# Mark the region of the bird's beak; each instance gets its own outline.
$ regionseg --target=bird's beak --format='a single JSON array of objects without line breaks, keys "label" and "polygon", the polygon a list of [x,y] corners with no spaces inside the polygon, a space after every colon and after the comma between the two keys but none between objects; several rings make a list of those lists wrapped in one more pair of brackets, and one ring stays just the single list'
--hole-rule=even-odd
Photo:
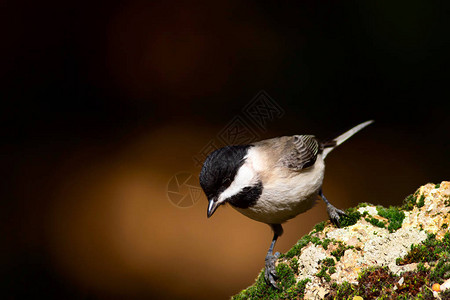
[{"label": "bird's beak", "polygon": [[220,205],[221,204],[217,201],[214,201],[217,199],[213,198],[209,200],[209,203],[207,211],[207,216],[208,218],[211,217],[216,210]]}]

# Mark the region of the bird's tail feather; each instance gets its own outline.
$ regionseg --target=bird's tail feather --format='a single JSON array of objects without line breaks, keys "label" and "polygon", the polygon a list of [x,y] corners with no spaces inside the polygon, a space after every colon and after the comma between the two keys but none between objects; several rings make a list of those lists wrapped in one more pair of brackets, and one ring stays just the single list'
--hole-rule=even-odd
[{"label": "bird's tail feather", "polygon": [[328,154],[330,152],[336,147],[343,143],[346,140],[367,126],[374,122],[373,120],[369,120],[358,125],[349,130],[337,137],[330,141],[321,144],[321,145],[323,149],[322,155],[324,159]]}]

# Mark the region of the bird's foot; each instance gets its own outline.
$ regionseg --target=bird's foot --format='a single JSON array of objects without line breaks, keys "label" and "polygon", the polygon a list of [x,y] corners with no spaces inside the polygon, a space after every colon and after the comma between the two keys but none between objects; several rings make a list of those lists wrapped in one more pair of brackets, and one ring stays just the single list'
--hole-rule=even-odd
[{"label": "bird's foot", "polygon": [[279,289],[278,285],[277,285],[276,281],[278,278],[276,271],[275,263],[280,254],[278,252],[274,254],[276,255],[269,254],[266,256],[265,261],[265,275],[264,273],[266,283],[277,289]]},{"label": "bird's foot", "polygon": [[335,226],[340,227],[340,220],[342,216],[347,217],[349,216],[343,211],[337,208],[331,204],[327,204],[327,210],[329,217],[331,221]]}]

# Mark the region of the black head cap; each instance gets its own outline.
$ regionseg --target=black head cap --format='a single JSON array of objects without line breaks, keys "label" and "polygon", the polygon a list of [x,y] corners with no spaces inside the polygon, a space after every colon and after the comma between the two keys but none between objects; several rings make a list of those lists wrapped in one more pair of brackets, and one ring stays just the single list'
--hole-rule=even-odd
[{"label": "black head cap", "polygon": [[206,158],[199,176],[201,186],[209,201],[210,200],[215,197],[216,197],[228,187],[234,179],[237,172],[244,162],[244,159],[251,145],[238,145],[234,146],[227,146],[214,151]]}]

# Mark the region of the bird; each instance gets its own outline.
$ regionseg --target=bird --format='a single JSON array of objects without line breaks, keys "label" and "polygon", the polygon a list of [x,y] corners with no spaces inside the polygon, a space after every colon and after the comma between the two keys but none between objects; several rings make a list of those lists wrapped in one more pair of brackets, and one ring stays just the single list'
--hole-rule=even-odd
[{"label": "bird", "polygon": [[269,225],[273,232],[273,237],[265,259],[264,277],[266,282],[278,290],[275,262],[279,254],[272,254],[277,239],[283,234],[282,224],[313,207],[317,201],[319,197],[325,202],[330,221],[339,228],[340,220],[347,216],[344,211],[331,204],[325,196],[322,189],[325,167],[324,160],[330,152],[360,130],[371,124],[374,120],[369,120],[358,125],[335,138],[329,140],[321,141],[313,135],[303,135],[283,136],[242,145],[230,145],[217,149],[207,156],[202,166],[199,177],[200,185],[208,200],[207,217],[210,218],[220,206],[228,204],[242,214],[252,219]]}]

